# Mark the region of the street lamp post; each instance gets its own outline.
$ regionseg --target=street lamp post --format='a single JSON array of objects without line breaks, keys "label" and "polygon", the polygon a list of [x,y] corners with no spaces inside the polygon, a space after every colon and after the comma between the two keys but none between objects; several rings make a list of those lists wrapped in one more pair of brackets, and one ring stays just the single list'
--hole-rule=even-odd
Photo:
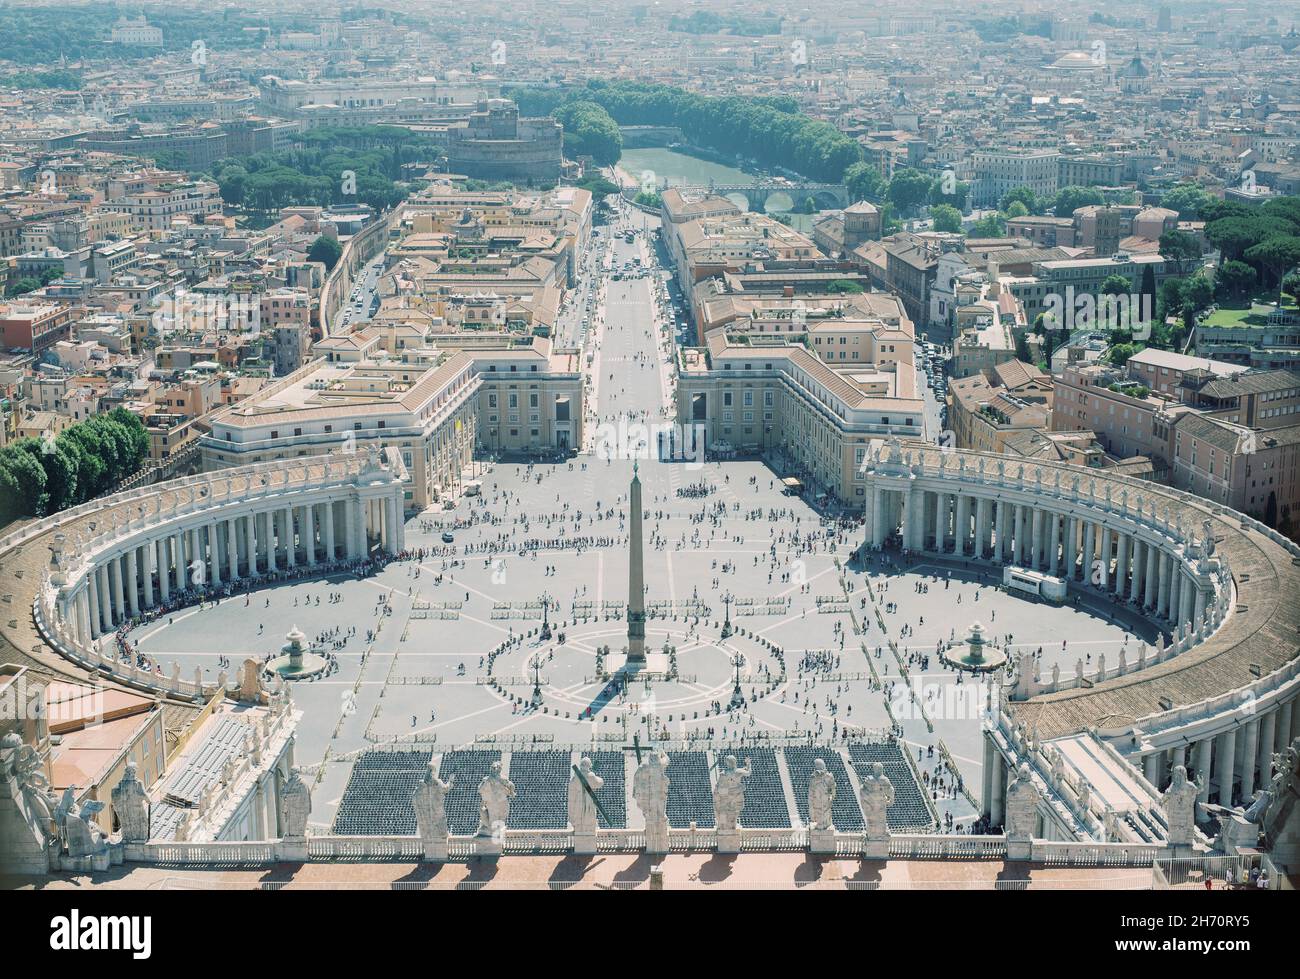
[{"label": "street lamp post", "polygon": [[729,614],[730,605],[733,600],[733,596],[728,591],[722,598],[725,610],[725,617],[721,633],[721,639],[727,639],[733,634],[733,630]]},{"label": "street lamp post", "polygon": [[532,699],[534,706],[540,705],[542,701],[542,692],[540,686],[540,668],[542,661],[542,657],[540,651],[533,656],[530,665],[532,666],[534,674],[534,686],[532,694]]}]

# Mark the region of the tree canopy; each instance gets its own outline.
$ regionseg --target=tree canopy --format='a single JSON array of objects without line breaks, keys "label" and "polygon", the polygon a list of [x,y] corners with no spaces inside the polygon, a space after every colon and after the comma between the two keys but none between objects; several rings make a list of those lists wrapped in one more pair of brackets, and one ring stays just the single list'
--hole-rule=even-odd
[{"label": "tree canopy", "polygon": [[79,504],[107,491],[137,471],[148,453],[149,439],[140,418],[120,407],[106,414],[94,416],[68,428],[53,437],[19,439],[0,450],[0,524],[28,516],[45,516]]},{"label": "tree canopy", "polygon": [[768,167],[784,168],[811,179],[837,182],[843,179],[847,168],[862,160],[858,143],[829,123],[798,113],[789,97],[706,96],[668,85],[639,82],[591,80],[584,85],[572,87],[519,87],[507,93],[518,102],[522,115],[555,114],[568,102],[592,102],[600,105],[620,126],[637,125],[671,126],[681,129],[687,140],[699,146],[728,149]]}]

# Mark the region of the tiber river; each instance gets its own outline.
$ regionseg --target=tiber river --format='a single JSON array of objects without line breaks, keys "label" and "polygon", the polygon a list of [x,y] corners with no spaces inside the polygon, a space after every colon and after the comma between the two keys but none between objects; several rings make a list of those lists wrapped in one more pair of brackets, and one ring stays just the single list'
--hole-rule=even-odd
[{"label": "tiber river", "polygon": [[[661,147],[624,150],[618,166],[635,178],[639,178],[644,170],[654,171],[657,183],[661,185],[665,179],[670,186],[679,184],[706,185],[711,180],[720,185],[748,185],[757,182],[761,178],[736,168],[701,159]],[[771,200],[771,213],[786,215],[791,226],[801,231],[810,231],[816,215],[787,213],[795,205],[789,195],[778,192]],[[743,208],[748,206],[742,198],[737,203]]]}]

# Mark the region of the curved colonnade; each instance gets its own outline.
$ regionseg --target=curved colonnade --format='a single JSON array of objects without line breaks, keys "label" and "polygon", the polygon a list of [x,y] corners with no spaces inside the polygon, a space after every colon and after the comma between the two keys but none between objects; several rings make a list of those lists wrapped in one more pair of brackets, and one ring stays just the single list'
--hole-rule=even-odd
[{"label": "curved colonnade", "polygon": [[[1201,802],[1217,787],[1219,801],[1245,800],[1270,777],[1272,754],[1300,734],[1300,547],[1251,518],[1198,497],[1141,480],[1060,463],[1011,461],[998,455],[892,442],[866,460],[866,545],[879,549],[892,539],[908,554],[1022,568],[1061,578],[1073,592],[1106,599],[1153,622],[1171,638],[1134,663],[1104,664],[1087,676],[1080,662],[1074,676],[1037,676],[1026,656],[1004,709],[1013,724],[1046,740],[1095,728],[1157,788],[1167,783],[1173,766],[1182,764],[1201,777]],[[985,798],[1000,798],[1007,779],[985,740]]]},{"label": "curved colonnade", "polygon": [[35,543],[49,548],[51,557],[32,604],[37,632],[60,656],[133,687],[176,697],[200,699],[215,691],[216,684],[204,684],[198,671],[192,680],[180,677],[178,666],[166,677],[120,661],[112,634],[119,626],[186,593],[209,594],[227,585],[366,559],[376,551],[397,554],[404,546],[403,507],[405,470],[398,450],[390,448],[363,453],[317,456],[214,471],[107,497],[32,524],[0,541],[0,556]]}]

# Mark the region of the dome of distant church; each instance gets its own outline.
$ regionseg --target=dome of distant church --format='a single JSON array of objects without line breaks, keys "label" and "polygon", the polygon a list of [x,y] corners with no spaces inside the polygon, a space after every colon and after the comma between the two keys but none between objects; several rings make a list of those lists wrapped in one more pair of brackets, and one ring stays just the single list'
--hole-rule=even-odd
[{"label": "dome of distant church", "polygon": [[1148,77],[1149,73],[1139,54],[1135,54],[1130,62],[1120,72],[1120,77],[1131,78],[1144,78]]}]

